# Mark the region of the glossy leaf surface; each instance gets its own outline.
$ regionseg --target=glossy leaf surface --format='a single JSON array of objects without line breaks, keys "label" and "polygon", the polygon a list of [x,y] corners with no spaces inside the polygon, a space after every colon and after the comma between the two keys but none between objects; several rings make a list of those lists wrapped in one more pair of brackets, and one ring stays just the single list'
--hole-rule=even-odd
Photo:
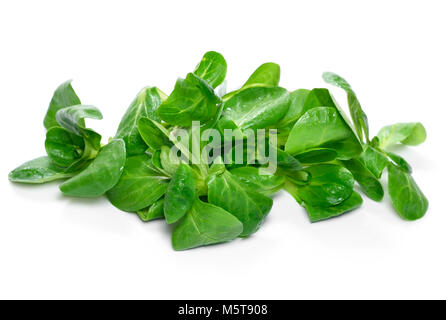
[{"label": "glossy leaf surface", "polygon": [[158,114],[161,119],[172,125],[185,126],[187,127],[192,125],[192,121],[199,121],[203,123],[213,118],[213,117],[218,111],[218,105],[221,101],[219,97],[215,95],[213,88],[200,78],[190,72],[185,79],[178,79],[174,89],[170,96],[160,106],[158,110]]},{"label": "glossy leaf surface", "polygon": [[181,163],[169,183],[165,197],[164,211],[164,215],[168,224],[176,223],[180,219],[189,211],[193,204],[195,199],[195,191],[196,187],[194,177],[192,171],[188,165]]},{"label": "glossy leaf surface", "polygon": [[393,205],[395,209],[402,218],[408,220],[417,220],[424,216],[428,208],[428,201],[427,199],[415,181],[410,174],[402,170],[393,164],[389,164],[388,169],[388,190]]},{"label": "glossy leaf surface", "polygon": [[222,174],[213,176],[208,180],[208,198],[209,202],[224,209],[235,216],[239,220],[243,223],[243,231],[240,236],[245,237],[251,235],[259,229],[265,218],[271,209],[272,205],[272,199],[257,192],[245,187],[241,182],[234,178],[230,172],[227,171]]},{"label": "glossy leaf surface", "polygon": [[141,90],[129,107],[123,117],[119,125],[115,138],[120,138],[124,140],[126,144],[127,155],[130,156],[145,153],[147,146],[140,134],[138,130],[138,121],[142,118],[148,118],[159,121],[161,119],[155,114],[162,101],[160,96],[159,91],[156,87],[148,87]]},{"label": "glossy leaf surface", "polygon": [[305,203],[305,208],[309,216],[311,222],[315,222],[335,217],[347,212],[351,211],[360,207],[363,202],[362,198],[357,192],[353,191],[352,195],[347,199],[341,203],[335,206],[327,207],[316,207],[306,204]]},{"label": "glossy leaf surface", "polygon": [[426,140],[426,131],[424,127],[421,123],[417,122],[411,123],[399,123],[383,127],[379,132],[377,136],[379,139],[379,146],[381,149],[385,149],[399,143],[407,145],[414,146],[418,145],[422,143]]},{"label": "glossy leaf surface", "polygon": [[44,120],[44,125],[46,129],[50,129],[52,127],[59,126],[59,125],[56,119],[56,114],[59,110],[70,106],[82,104],[71,85],[71,80],[70,80],[63,83],[58,87],[54,93],[46,114]]},{"label": "glossy leaf surface", "polygon": [[10,172],[8,177],[11,182],[23,183],[30,184],[40,184],[56,180],[68,178],[74,174],[65,173],[63,169],[54,165],[48,157],[44,156],[45,157],[40,157],[25,163]]},{"label": "glossy leaf surface", "polygon": [[85,144],[83,138],[63,128],[59,127],[52,127],[47,131],[45,143],[45,148],[48,155],[52,162],[62,167],[68,167],[76,161],[81,158],[85,148]]},{"label": "glossy leaf surface", "polygon": [[154,203],[164,195],[166,191],[168,183],[168,178],[160,175],[158,171],[156,171],[150,167],[151,158],[148,155],[144,154],[143,155],[135,156],[127,158],[122,176],[117,184],[112,189],[107,192],[107,196],[112,204],[123,211],[135,212],[148,207]]},{"label": "glossy leaf surface", "polygon": [[229,100],[224,103],[224,118],[231,120],[241,129],[260,129],[272,126],[286,114],[290,103],[289,94],[285,89],[278,87],[269,88],[261,87],[247,89],[234,96]]},{"label": "glossy leaf surface", "polygon": [[116,140],[113,140],[100,151],[98,155],[87,168],[72,178],[60,185],[60,190],[66,195],[76,197],[98,197],[104,194],[118,183],[119,180],[123,171],[126,157],[125,144],[121,138]]},{"label": "glossy leaf surface", "polygon": [[192,207],[181,221],[176,227],[172,236],[172,245],[175,250],[184,250],[207,245],[230,241],[238,237],[243,229],[242,223],[230,213],[219,207],[208,203],[203,202],[197,198]]},{"label": "glossy leaf surface", "polygon": [[227,68],[227,64],[224,58],[220,53],[213,51],[208,51],[203,57],[199,64],[196,68],[194,72],[197,76],[209,83],[214,89],[223,82],[226,76]]}]

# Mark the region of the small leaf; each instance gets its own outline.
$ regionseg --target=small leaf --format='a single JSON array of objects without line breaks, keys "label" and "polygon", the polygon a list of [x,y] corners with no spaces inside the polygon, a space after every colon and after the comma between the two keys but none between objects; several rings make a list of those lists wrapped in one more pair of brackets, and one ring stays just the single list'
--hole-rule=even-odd
[{"label": "small leaf", "polygon": [[197,121],[206,122],[212,119],[214,115],[218,112],[218,105],[221,101],[219,97],[215,95],[213,88],[208,85],[205,81],[195,75],[196,74],[189,73],[185,79],[178,79],[174,89],[170,96],[160,106],[158,110],[159,117],[166,122],[172,125],[183,126],[188,127],[192,125],[192,121]]},{"label": "small leaf", "polygon": [[359,159],[370,172],[377,178],[381,178],[382,172],[387,166],[389,161],[387,157],[380,151],[369,145],[364,145],[364,151],[361,155]]},{"label": "small leaf", "polygon": [[239,89],[235,91],[229,93],[222,97],[224,102],[230,99],[230,98],[246,89],[256,87],[273,87],[278,86],[280,79],[280,66],[274,63],[264,63],[255,70],[253,74],[252,74],[244,85]]},{"label": "small leaf", "polygon": [[230,170],[232,177],[236,179],[243,184],[252,190],[267,196],[275,193],[281,189],[283,185],[285,179],[283,176],[269,175],[263,175],[259,174],[259,168],[253,167],[241,167]]},{"label": "small leaf", "polygon": [[162,101],[160,96],[159,91],[156,87],[147,87],[142,89],[127,110],[120,123],[115,138],[119,139],[120,138],[124,140],[126,144],[126,149],[129,156],[145,153],[147,147],[138,130],[138,121],[142,118],[149,118],[158,121],[161,119],[155,114]]},{"label": "small leaf", "polygon": [[379,139],[379,147],[382,149],[390,148],[389,147],[399,143],[407,145],[414,146],[418,145],[422,143],[426,140],[426,131],[424,127],[421,123],[417,122],[411,123],[399,123],[383,127],[379,132],[377,136]]},{"label": "small leaf", "polygon": [[59,110],[56,115],[56,119],[60,126],[73,133],[79,136],[84,138],[86,142],[90,144],[93,148],[97,150],[100,148],[101,136],[93,130],[85,128],[84,118],[98,119],[98,120],[102,119],[102,115],[100,111],[96,107],[88,105],[75,105],[77,106],[72,106]]},{"label": "small leaf", "polygon": [[412,173],[412,169],[410,165],[405,159],[398,155],[390,152],[386,152],[386,154],[399,168],[408,173]]},{"label": "small leaf", "polygon": [[249,129],[260,129],[275,125],[287,112],[290,103],[289,94],[285,89],[278,87],[266,88],[264,87],[248,88],[236,95],[224,103],[224,118],[231,120],[242,130]]},{"label": "small leaf", "polygon": [[226,210],[243,223],[243,231],[239,236],[246,237],[252,234],[258,230],[272,207],[272,199],[248,188],[233,177],[231,173],[227,171],[222,174],[213,176],[208,181],[208,198],[209,202]]},{"label": "small leaf", "polygon": [[58,122],[56,120],[56,114],[59,110],[70,106],[82,104],[71,85],[71,80],[70,80],[63,83],[58,87],[54,93],[46,114],[44,120],[44,125],[47,130],[52,127],[59,126]]},{"label": "small leaf", "polygon": [[124,211],[135,212],[153,204],[165,194],[168,183],[168,178],[160,175],[158,171],[156,171],[150,167],[151,158],[146,154],[144,154],[127,158],[123,173],[118,183],[112,189],[107,192],[107,197],[114,206]]},{"label": "small leaf", "polygon": [[174,223],[181,219],[191,208],[195,199],[195,180],[192,171],[188,165],[184,164],[180,164],[169,184],[167,190],[165,197],[164,211],[164,215],[168,224]]},{"label": "small leaf", "polygon": [[140,135],[147,146],[154,150],[160,150],[162,146],[167,145],[169,140],[163,132],[148,118],[140,118],[137,124],[138,130]]},{"label": "small leaf", "polygon": [[347,212],[351,211],[360,207],[363,201],[361,197],[357,192],[353,191],[352,195],[347,199],[341,203],[335,206],[327,207],[316,207],[306,204],[305,203],[305,208],[309,216],[311,222],[315,222],[335,217]]},{"label": "small leaf", "polygon": [[239,236],[243,229],[243,224],[228,212],[221,208],[208,203],[203,202],[196,197],[194,204],[185,217],[176,227],[172,236],[172,245],[175,250],[184,250],[207,245],[230,241]]},{"label": "small leaf", "polygon": [[196,68],[194,72],[197,76],[208,82],[214,89],[223,82],[226,76],[227,68],[227,64],[224,58],[220,53],[213,51],[208,51],[203,57],[199,64]]},{"label": "small leaf", "polygon": [[66,195],[76,197],[98,197],[104,194],[118,183],[119,180],[123,171],[126,157],[125,144],[121,138],[116,140],[113,140],[101,150],[93,162],[84,170],[75,176],[63,183],[59,188]]},{"label": "small leaf", "polygon": [[362,147],[356,136],[349,126],[345,122],[342,117],[336,109],[332,107],[314,107],[307,111],[296,123],[290,133],[287,141],[285,145],[285,151],[293,155],[297,155],[316,148],[331,149],[336,150],[338,158],[346,160],[360,155],[362,152]]},{"label": "small leaf", "polygon": [[66,173],[63,168],[58,167],[52,163],[48,157],[44,156],[35,159],[27,162],[10,172],[8,177],[11,182],[23,183],[30,184],[40,184],[56,180],[69,178],[69,177],[73,176],[73,173]]},{"label": "small leaf", "polygon": [[308,184],[301,186],[297,186],[297,197],[308,205],[320,207],[328,207],[338,205],[350,197],[353,191],[354,178],[350,172],[345,168],[341,166],[332,164],[319,164],[304,169],[310,174],[311,178]]},{"label": "small leaf", "polygon": [[142,221],[146,222],[151,221],[156,219],[160,219],[164,218],[164,209],[163,211],[164,205],[164,198],[160,199],[150,206],[144,209],[140,210],[137,211],[137,214]]},{"label": "small leaf", "polygon": [[367,117],[360,104],[356,96],[349,83],[344,79],[338,75],[330,72],[325,72],[323,75],[323,79],[328,83],[336,86],[345,90],[347,94],[349,108],[350,112],[357,134],[361,140],[361,142],[365,136],[366,141],[369,142],[369,132],[368,121]]},{"label": "small leaf", "polygon": [[393,164],[391,162],[388,167],[388,187],[390,198],[395,209],[402,218],[408,220],[417,220],[424,216],[428,208],[428,201],[410,174],[402,170]]},{"label": "small leaf", "polygon": [[45,143],[45,148],[48,155],[52,162],[56,164],[61,167],[68,167],[76,161],[81,158],[85,148],[85,144],[83,138],[78,136],[63,128],[59,127],[52,127],[47,131]]},{"label": "small leaf", "polygon": [[342,161],[343,165],[352,173],[355,179],[361,187],[364,193],[371,199],[375,201],[381,201],[384,195],[384,191],[381,184],[377,179],[363,164],[363,163],[356,159],[352,159],[350,160]]}]

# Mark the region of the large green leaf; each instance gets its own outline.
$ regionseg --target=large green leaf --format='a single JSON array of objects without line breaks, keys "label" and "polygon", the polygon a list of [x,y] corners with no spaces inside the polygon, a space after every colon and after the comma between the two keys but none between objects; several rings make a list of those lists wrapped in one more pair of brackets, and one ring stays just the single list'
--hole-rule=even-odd
[{"label": "large green leaf", "polygon": [[377,136],[379,139],[379,146],[381,149],[385,149],[399,143],[407,145],[414,146],[423,143],[426,139],[426,131],[424,127],[421,123],[417,122],[411,123],[399,123],[383,127],[379,132]]},{"label": "large green leaf", "polygon": [[293,155],[297,155],[316,148],[326,148],[336,150],[339,159],[349,159],[360,155],[362,151],[362,146],[354,133],[349,126],[344,120],[336,108],[330,107],[314,107],[309,110],[297,121],[289,135],[288,139],[285,145],[285,151]]},{"label": "large green leaf", "polygon": [[70,80],[63,83],[58,87],[54,93],[46,114],[44,120],[44,125],[46,129],[51,129],[49,128],[56,126],[60,126],[56,120],[56,114],[59,110],[69,106],[77,105],[82,104],[71,85],[71,80]]},{"label": "large green leaf", "polygon": [[226,76],[227,68],[227,64],[224,58],[220,53],[213,51],[208,51],[203,57],[199,64],[196,68],[194,72],[196,75],[209,83],[209,85],[215,88],[223,82]]},{"label": "large green leaf", "polygon": [[118,208],[125,211],[135,212],[144,208],[146,208],[154,203],[164,195],[166,191],[168,183],[168,178],[164,176],[160,176],[159,172],[154,170],[150,166],[151,159],[147,154],[130,157],[126,161],[123,173],[118,183],[106,193],[111,203]]},{"label": "large green leaf", "polygon": [[159,128],[159,127],[154,124],[151,119],[144,117],[145,118],[140,118],[137,125],[139,133],[144,142],[148,146],[153,150],[160,150],[162,146],[168,145],[169,141],[167,137]]},{"label": "large green leaf", "polygon": [[10,172],[8,177],[10,181],[14,182],[30,184],[40,184],[56,180],[69,178],[69,177],[73,176],[73,173],[68,173],[64,172],[64,169],[54,165],[48,157],[46,156],[34,159],[23,164]]},{"label": "large green leaf", "polygon": [[118,183],[119,180],[123,171],[126,157],[125,144],[122,139],[117,139],[112,141],[101,150],[96,157],[87,168],[75,176],[60,185],[60,190],[66,195],[76,197],[98,197],[104,194]]},{"label": "large green leaf", "polygon": [[164,215],[168,224],[174,223],[181,219],[191,208],[195,199],[195,191],[196,187],[194,177],[192,171],[188,165],[181,163],[178,167],[169,184],[165,196],[164,211]]},{"label": "large green leaf", "polygon": [[269,88],[263,87],[256,87],[247,89],[234,96],[229,100],[224,103],[224,118],[231,120],[241,129],[260,129],[275,125],[286,113],[289,107],[290,101],[289,94],[285,89],[278,87],[273,87]]},{"label": "large green leaf", "polygon": [[230,172],[226,171],[219,175],[212,175],[208,181],[208,199],[210,203],[220,207],[231,213],[243,223],[243,231],[239,236],[246,237],[252,234],[258,230],[271,209],[273,203],[271,199],[247,187],[237,179],[233,177]]},{"label": "large green leaf", "polygon": [[145,153],[147,146],[140,134],[138,130],[138,121],[142,118],[148,118],[159,121],[161,119],[155,114],[162,101],[159,93],[159,89],[155,87],[147,87],[142,89],[127,110],[122,119],[118,128],[115,138],[120,138],[124,140],[126,144],[127,155],[130,156]]},{"label": "large green leaf", "polygon": [[170,96],[162,103],[158,109],[158,114],[161,119],[172,125],[191,127],[192,121],[199,121],[204,123],[212,119],[218,111],[218,105],[221,101],[219,97],[215,95],[213,88],[208,85],[205,81],[195,75],[196,74],[189,73],[185,79],[178,79],[174,89]]},{"label": "large green leaf", "polygon": [[197,198],[192,207],[181,222],[176,227],[172,235],[172,245],[175,250],[184,250],[207,245],[230,241],[239,236],[243,229],[242,223],[236,218],[228,212],[221,208],[208,203],[203,202]]},{"label": "large green leaf", "polygon": [[417,220],[424,216],[428,208],[428,201],[415,181],[410,174],[391,163],[388,165],[388,187],[390,198],[395,209],[402,218],[408,220]]}]

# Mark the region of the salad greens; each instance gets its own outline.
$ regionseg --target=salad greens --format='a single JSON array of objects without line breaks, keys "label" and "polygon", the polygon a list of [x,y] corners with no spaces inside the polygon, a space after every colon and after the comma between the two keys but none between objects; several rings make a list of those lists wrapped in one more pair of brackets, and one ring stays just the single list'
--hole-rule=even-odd
[{"label": "salad greens", "polygon": [[[426,130],[420,122],[398,123],[384,127],[372,138],[367,116],[350,84],[337,74],[327,72],[322,75],[327,83],[342,88],[347,95],[349,118],[326,88],[287,90],[279,86],[280,66],[271,62],[260,65],[240,88],[226,93],[227,62],[220,53],[211,50],[203,56],[194,71],[177,80],[173,90],[168,96],[156,87],[145,87],[134,98],[121,120],[115,135],[104,145],[101,135],[86,125],[86,119],[101,120],[103,115],[95,106],[82,104],[69,81],[60,85],[54,93],[44,119],[46,155],[27,162],[10,172],[9,181],[36,184],[65,179],[59,188],[63,194],[72,197],[98,197],[105,195],[116,209],[134,213],[144,222],[159,219],[173,225],[172,244],[175,251],[230,241],[240,237],[248,237],[259,231],[271,210],[275,193],[285,190],[305,209],[311,223],[332,218],[360,207],[364,201],[358,190],[373,201],[383,201],[386,188],[392,204],[399,216],[406,220],[415,220],[425,216],[429,202],[413,178],[411,165],[395,151],[395,145],[414,146],[426,141]],[[388,187],[384,188],[382,179],[386,170]]]}]

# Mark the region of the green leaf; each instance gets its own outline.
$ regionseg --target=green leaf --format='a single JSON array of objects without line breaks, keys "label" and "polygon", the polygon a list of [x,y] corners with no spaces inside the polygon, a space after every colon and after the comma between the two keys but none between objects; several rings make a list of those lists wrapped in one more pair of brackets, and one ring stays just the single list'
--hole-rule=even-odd
[{"label": "green leaf", "polygon": [[139,133],[146,145],[150,147],[153,150],[160,150],[162,146],[167,145],[169,141],[163,132],[148,118],[139,118],[137,125]]},{"label": "green leaf", "polygon": [[410,174],[402,170],[393,164],[391,162],[388,167],[388,187],[390,198],[395,209],[402,218],[408,220],[417,220],[424,216],[428,208],[428,201]]},{"label": "green leaf", "polygon": [[195,191],[196,187],[194,177],[192,171],[188,165],[182,163],[179,166],[169,184],[167,190],[165,197],[164,211],[164,215],[168,224],[174,223],[181,219],[191,208],[195,199]]},{"label": "green leaf", "polygon": [[288,126],[292,127],[297,120],[303,115],[304,105],[310,90],[304,89],[299,89],[290,93],[290,105],[288,110],[284,117],[277,123],[277,128],[283,128]]},{"label": "green leaf", "polygon": [[40,184],[56,180],[69,178],[69,177],[73,176],[73,173],[67,173],[61,168],[54,165],[48,157],[44,156],[45,157],[40,157],[25,163],[10,172],[8,177],[11,182],[23,183],[30,184]]},{"label": "green leaf", "polygon": [[308,205],[320,207],[328,207],[338,205],[350,197],[353,191],[354,178],[350,172],[345,168],[341,166],[332,164],[319,164],[304,169],[310,174],[311,178],[308,184],[302,186],[298,186],[297,191],[297,196]]},{"label": "green leaf", "polygon": [[418,145],[422,143],[426,140],[426,131],[424,127],[421,123],[417,122],[411,123],[399,123],[383,127],[379,132],[377,136],[379,139],[379,146],[381,149],[385,149],[399,143],[406,145],[414,146]]},{"label": "green leaf", "polygon": [[56,120],[56,114],[59,110],[69,106],[77,105],[82,104],[71,85],[71,80],[70,80],[63,83],[58,87],[54,93],[46,114],[44,120],[44,125],[47,130],[52,127],[59,126]]},{"label": "green leaf", "polygon": [[206,245],[215,244],[230,241],[239,236],[243,229],[242,223],[229,213],[221,208],[208,203],[203,202],[197,198],[192,207],[181,222],[176,227],[172,236],[172,245],[175,250],[184,250]]},{"label": "green leaf", "polygon": [[113,140],[100,151],[97,156],[87,168],[75,176],[60,185],[60,190],[66,195],[76,197],[98,197],[104,194],[118,183],[119,180],[123,171],[126,157],[125,144],[121,138],[116,140]]},{"label": "green leaf", "polygon": [[162,101],[157,87],[146,87],[140,91],[125,113],[118,128],[115,138],[119,139],[120,138],[124,140],[126,144],[127,155],[130,156],[144,153],[147,148],[146,144],[138,131],[138,121],[142,118],[149,118],[158,121],[160,121],[159,117],[155,114]]},{"label": "green leaf", "polygon": [[296,154],[296,158],[299,162],[307,164],[316,163],[328,162],[333,160],[337,158],[337,154],[336,150],[327,148],[313,148],[315,149],[310,149],[297,155]]},{"label": "green leaf", "polygon": [[195,75],[196,74],[189,73],[185,79],[178,79],[174,89],[170,96],[160,106],[158,110],[159,117],[166,122],[172,125],[184,126],[186,127],[191,126],[192,121],[199,121],[204,123],[213,118],[218,111],[218,105],[221,101],[219,97],[215,95],[213,88],[208,85],[205,81]]},{"label": "green leaf", "polygon": [[144,209],[140,210],[137,211],[137,214],[142,221],[146,222],[151,221],[156,219],[160,219],[164,218],[164,212],[163,207],[164,209],[164,203],[165,199],[161,198],[154,203],[150,206]]},{"label": "green leaf", "polygon": [[268,86],[278,86],[280,79],[280,66],[275,63],[269,62],[263,64],[257,68],[242,87],[244,88],[261,85]]},{"label": "green leaf", "polygon": [[271,209],[273,202],[270,198],[248,188],[237,179],[233,177],[231,173],[227,171],[219,175],[211,176],[208,181],[208,200],[210,203],[220,207],[232,214],[243,223],[243,231],[239,236],[246,237],[252,234],[258,230]]},{"label": "green leaf", "polygon": [[275,125],[286,113],[289,107],[290,102],[289,93],[285,89],[278,87],[267,88],[263,87],[256,87],[247,89],[234,96],[229,100],[224,103],[224,118],[231,120],[242,130],[249,129],[260,129]]},{"label": "green leaf", "polygon": [[412,173],[412,169],[409,163],[402,157],[396,154],[390,152],[386,152],[386,154],[399,168],[408,173]]},{"label": "green leaf", "polygon": [[220,53],[213,51],[208,51],[203,57],[201,61],[194,71],[196,75],[209,83],[209,85],[215,88],[223,82],[226,76],[227,68],[227,64],[224,58]]},{"label": "green leaf", "polygon": [[96,107],[88,105],[75,105],[77,106],[72,106],[59,110],[56,115],[56,119],[60,126],[73,133],[85,139],[86,143],[89,143],[93,148],[97,150],[100,148],[101,136],[93,130],[85,128],[84,118],[98,119],[98,120],[102,119],[102,115],[100,111]]},{"label": "green leaf", "polygon": [[311,222],[315,222],[335,217],[347,212],[351,211],[361,206],[363,201],[361,197],[357,192],[353,191],[352,195],[347,199],[341,203],[335,206],[327,207],[316,207],[306,204],[305,203],[305,208],[309,216]]},{"label": "green leaf", "polygon": [[114,206],[124,211],[135,212],[153,204],[165,194],[168,183],[168,178],[164,176],[160,176],[159,172],[154,170],[149,166],[151,159],[147,154],[145,154],[127,158],[123,173],[118,183],[110,190],[107,193],[108,198]]},{"label": "green leaf", "polygon": [[343,165],[352,173],[355,179],[361,187],[363,192],[371,199],[375,201],[381,201],[384,195],[384,191],[381,184],[377,178],[364,166],[362,162],[357,159],[352,159],[350,160],[342,161]]},{"label": "green leaf", "polygon": [[275,193],[281,189],[283,185],[285,179],[283,176],[269,175],[263,175],[259,174],[259,168],[255,167],[248,166],[244,167],[237,168],[230,170],[232,177],[236,179],[247,187],[254,191],[262,194],[267,196]]},{"label": "green leaf", "polygon": [[280,66],[274,63],[264,63],[254,71],[254,72],[249,78],[245,84],[238,90],[229,93],[222,97],[224,102],[230,99],[230,98],[246,89],[254,87],[273,87],[278,86],[280,79]]},{"label": "green leaf", "polygon": [[347,94],[349,108],[350,112],[357,134],[361,140],[361,142],[365,136],[366,141],[369,142],[369,132],[368,121],[367,117],[360,104],[356,96],[349,83],[344,79],[338,75],[330,72],[324,72],[323,75],[323,79],[328,83],[336,86],[341,88],[345,90]]},{"label": "green leaf", "polygon": [[381,178],[382,172],[387,166],[389,161],[385,155],[381,152],[373,147],[369,145],[365,145],[364,150],[359,159],[370,172],[377,178]]},{"label": "green leaf", "polygon": [[47,153],[52,162],[61,167],[68,167],[81,158],[85,148],[85,144],[83,138],[78,136],[63,128],[59,127],[53,127],[48,130],[46,134],[45,147]]},{"label": "green leaf", "polygon": [[285,151],[293,155],[297,155],[316,148],[326,148],[336,150],[339,159],[349,159],[360,155],[362,151],[362,147],[354,133],[339,113],[336,108],[330,107],[314,107],[307,111],[296,123],[293,128],[285,145]]}]

